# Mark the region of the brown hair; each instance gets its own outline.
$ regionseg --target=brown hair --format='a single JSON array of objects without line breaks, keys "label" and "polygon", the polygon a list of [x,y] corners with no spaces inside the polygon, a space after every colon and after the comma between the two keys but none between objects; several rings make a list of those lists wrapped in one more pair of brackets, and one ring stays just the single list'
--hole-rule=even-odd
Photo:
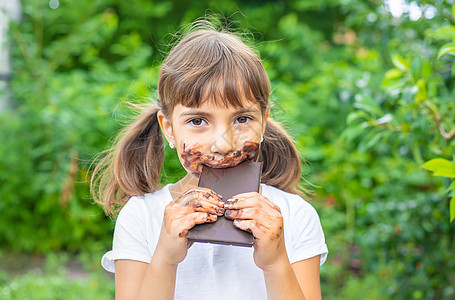
[{"label": "brown hair", "polygon": [[[250,48],[235,34],[222,30],[218,31],[209,22],[198,22],[169,53],[162,66],[159,75],[158,87],[159,101],[146,109],[131,125],[123,130],[112,147],[96,166],[91,183],[91,190],[95,201],[103,205],[107,213],[112,215],[132,196],[157,191],[160,187],[159,175],[164,161],[164,146],[163,139],[157,119],[157,112],[161,109],[166,116],[170,115],[177,104],[197,108],[209,96],[220,105],[240,107],[246,104],[241,102],[246,94],[249,101],[259,103],[264,117],[269,106],[270,81],[257,53]],[[291,139],[279,123],[269,118],[266,124],[265,132],[258,159],[263,161],[263,173],[261,182],[274,186],[288,192],[308,196],[307,191],[300,186],[301,170],[298,152]]]}]

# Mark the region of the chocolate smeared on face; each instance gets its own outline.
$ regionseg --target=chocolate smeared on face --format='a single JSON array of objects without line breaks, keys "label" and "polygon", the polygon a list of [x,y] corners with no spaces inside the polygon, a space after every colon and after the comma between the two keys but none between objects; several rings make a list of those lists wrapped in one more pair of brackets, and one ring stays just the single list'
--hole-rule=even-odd
[{"label": "chocolate smeared on face", "polygon": [[252,156],[254,156],[256,152],[259,147],[259,143],[253,142],[246,142],[243,147],[242,150],[243,153],[252,153]]},{"label": "chocolate smeared on face", "polygon": [[200,151],[203,147],[203,145],[196,144],[194,147],[187,148],[184,142],[183,145],[183,150],[181,154],[179,155],[181,156],[184,167],[188,170],[194,175],[196,176],[200,176],[202,170],[202,166],[200,164],[203,155],[201,151]]},{"label": "chocolate smeared on face", "polygon": [[194,175],[196,176],[200,176],[202,169],[202,165],[206,165],[212,168],[222,168],[233,167],[248,159],[253,159],[256,155],[259,147],[259,143],[250,141],[246,141],[243,146],[240,150],[235,151],[229,155],[224,157],[220,160],[215,160],[215,156],[211,155],[204,154],[201,150],[209,148],[200,144],[196,144],[190,147],[189,147],[183,143],[183,150],[181,154],[180,154],[184,167]]}]

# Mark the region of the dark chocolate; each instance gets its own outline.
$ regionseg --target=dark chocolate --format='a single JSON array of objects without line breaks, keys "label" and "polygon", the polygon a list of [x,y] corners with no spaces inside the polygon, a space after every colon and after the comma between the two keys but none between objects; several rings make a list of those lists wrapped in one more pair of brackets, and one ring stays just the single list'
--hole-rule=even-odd
[{"label": "dark chocolate", "polygon": [[[262,163],[258,162],[254,162],[247,160],[234,167],[226,168],[211,168],[204,165],[202,171],[199,181],[199,186],[211,189],[222,196],[224,203],[228,199],[240,193],[253,192],[259,192],[260,181],[262,168]],[[217,244],[245,246],[252,247],[254,240],[253,234],[234,227],[233,221],[228,219],[221,215],[215,223],[206,223],[198,225],[189,230],[187,237],[190,242],[201,242]]]}]

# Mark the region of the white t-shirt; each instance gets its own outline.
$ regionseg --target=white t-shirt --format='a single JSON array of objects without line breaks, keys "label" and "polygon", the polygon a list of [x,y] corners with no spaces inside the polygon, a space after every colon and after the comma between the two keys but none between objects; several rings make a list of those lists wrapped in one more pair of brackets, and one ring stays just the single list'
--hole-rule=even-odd
[{"label": "white t-shirt", "polygon": [[[178,265],[175,292],[175,299],[211,299],[222,296],[223,299],[266,299],[266,288],[262,270],[255,265],[253,258],[254,247],[245,247],[199,243],[195,243],[188,251],[186,258]],[[165,207],[172,199],[168,184],[158,191],[140,196],[132,197],[120,211],[115,227],[113,243],[113,250],[108,252],[102,257],[101,264],[108,272],[115,272],[114,261],[118,259],[127,259],[145,262],[150,262],[159,238]],[[283,216],[285,244],[287,253],[291,264],[298,261],[320,255],[320,264],[325,263],[328,251],[320,221],[317,213],[313,206],[297,195],[285,192],[277,188],[261,183],[262,195],[269,199],[279,207]]]}]

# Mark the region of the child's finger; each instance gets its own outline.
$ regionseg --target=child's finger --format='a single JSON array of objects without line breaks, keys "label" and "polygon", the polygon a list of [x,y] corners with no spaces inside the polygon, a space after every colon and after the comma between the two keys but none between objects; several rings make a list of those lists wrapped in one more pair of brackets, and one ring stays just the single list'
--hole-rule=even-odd
[{"label": "child's finger", "polygon": [[196,225],[198,224],[209,223],[215,222],[217,219],[217,215],[207,213],[199,212],[195,212],[190,214],[189,214],[184,218],[182,218],[180,222],[176,222],[175,229],[178,233],[179,237],[186,237],[188,231]]},{"label": "child's finger", "polygon": [[222,207],[218,206],[211,203],[202,199],[192,198],[194,199],[190,200],[187,206],[188,210],[192,212],[204,212],[217,215],[220,216],[224,215],[225,211],[226,210]]},{"label": "child's finger", "polygon": [[224,206],[224,202],[222,200],[222,196],[218,194],[212,190],[207,188],[198,187],[196,188],[192,188],[183,193],[179,198],[174,201],[180,205],[185,206],[187,206],[191,201],[191,200],[196,198],[200,199],[204,199],[212,204],[217,206],[222,207]]},{"label": "child's finger", "polygon": [[225,209],[241,209],[245,208],[252,207],[263,209],[265,213],[272,215],[277,212],[281,214],[280,208],[267,198],[260,194],[255,192],[245,193],[237,195],[231,198],[226,200]]},{"label": "child's finger", "polygon": [[254,207],[247,207],[249,208],[237,209],[228,209],[225,211],[225,215],[227,219],[232,219],[230,220],[237,219],[255,219],[260,215],[264,214],[264,213],[260,208]]},{"label": "child's finger", "polygon": [[250,192],[246,193],[239,194],[233,197],[234,198],[250,198],[248,199],[254,198],[258,198],[275,210],[279,212],[281,212],[280,208],[270,200],[261,194],[260,194],[256,192]]},{"label": "child's finger", "polygon": [[231,210],[229,209],[225,211],[225,215],[227,219],[236,220],[234,219],[249,220],[255,220],[262,224],[267,222],[266,221],[271,217],[267,215],[261,209],[254,207],[250,208],[245,208],[237,210]]},{"label": "child's finger", "polygon": [[282,216],[275,211],[273,215],[268,215],[263,212],[265,211],[255,208],[244,208],[246,209],[234,210],[226,210],[225,214],[226,218],[234,220],[253,220],[255,221],[267,230],[273,231],[280,227],[282,223]]},{"label": "child's finger", "polygon": [[235,227],[250,233],[252,233],[255,238],[255,239],[259,239],[266,235],[266,230],[264,229],[261,230],[259,227],[259,223],[255,220],[234,220],[233,224]]},{"label": "child's finger", "polygon": [[240,229],[253,234],[254,238],[261,241],[272,241],[278,239],[283,233],[279,230],[272,230],[268,228],[261,223],[257,220],[244,220],[236,219],[233,223],[234,226]]},{"label": "child's finger", "polygon": [[191,189],[183,194],[178,198],[170,203],[166,208],[165,213],[165,217],[170,221],[174,219],[179,219],[186,218],[187,215],[196,212],[208,213],[220,216],[224,215],[224,202],[220,201],[221,197],[212,191],[208,189],[199,188],[197,189]]},{"label": "child's finger", "polygon": [[[201,188],[196,188],[186,191],[182,196],[178,198],[176,202],[178,206],[182,206],[186,208],[186,214],[192,212],[207,212],[212,214],[216,214],[220,216],[224,215],[224,202],[221,201],[222,197],[213,191],[209,189]],[[179,216],[183,218],[183,215]]]}]

